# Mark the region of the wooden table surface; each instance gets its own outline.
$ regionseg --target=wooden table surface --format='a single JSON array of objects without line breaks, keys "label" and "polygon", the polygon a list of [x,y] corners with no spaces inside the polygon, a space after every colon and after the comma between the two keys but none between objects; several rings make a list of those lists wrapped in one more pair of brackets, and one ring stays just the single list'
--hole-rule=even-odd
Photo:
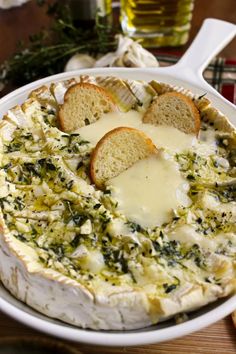
[{"label": "wooden table surface", "polygon": [[[204,354],[209,354],[236,353],[236,330],[233,326],[230,315],[228,317],[203,330],[179,339],[160,344],[144,346],[112,348],[108,347],[94,347],[87,345],[83,345],[70,343],[71,347],[74,347],[86,354],[93,353],[117,354],[126,353],[132,354],[136,353],[151,354],[158,353],[167,354],[171,353],[180,354],[186,353],[191,354],[199,353]],[[47,27],[49,22],[44,13],[36,6],[34,0],[18,8],[7,10],[0,10],[0,63],[7,58],[14,52],[16,44],[19,39],[26,39],[30,33],[35,33],[43,26]],[[179,50],[184,52],[196,34],[203,20],[208,17],[212,17],[236,23],[236,0],[212,0],[208,1],[202,0],[196,0],[191,32],[189,43]],[[33,330],[0,313],[0,349],[1,347],[1,339],[8,337],[13,337],[17,336],[30,338],[34,336],[39,336],[45,339],[45,335]],[[236,38],[219,54],[227,58],[236,58]]]}]

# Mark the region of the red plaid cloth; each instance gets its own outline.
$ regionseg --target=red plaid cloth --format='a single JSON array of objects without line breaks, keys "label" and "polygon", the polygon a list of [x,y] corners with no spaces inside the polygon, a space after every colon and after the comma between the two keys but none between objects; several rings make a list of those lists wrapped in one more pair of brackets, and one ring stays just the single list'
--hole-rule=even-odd
[{"label": "red plaid cloth", "polygon": [[[219,57],[220,58],[214,58],[205,70],[204,73],[204,78],[218,91],[226,98],[230,101],[236,104],[236,59],[227,59]],[[165,53],[165,54],[155,52],[155,55],[159,62],[161,67],[162,66],[172,65],[179,60],[179,56]]]}]

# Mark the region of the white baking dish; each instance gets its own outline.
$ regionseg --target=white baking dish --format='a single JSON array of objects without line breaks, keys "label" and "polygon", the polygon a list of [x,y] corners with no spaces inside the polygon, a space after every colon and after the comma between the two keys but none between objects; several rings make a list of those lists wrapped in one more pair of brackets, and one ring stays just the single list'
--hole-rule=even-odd
[{"label": "white baking dish", "polygon": [[[207,65],[213,56],[217,54],[236,34],[236,26],[226,22],[212,19],[208,19],[204,23],[198,35],[189,49],[177,64],[173,66],[164,68],[126,69],[128,68],[105,68],[81,70],[76,72],[64,73],[42,79],[25,86],[9,94],[0,100],[0,117],[10,108],[17,104],[23,103],[30,91],[42,85],[70,78],[81,74],[102,75],[113,75],[125,78],[150,81],[154,79],[160,81],[184,87],[200,95],[207,93],[207,97],[212,101],[214,106],[225,114],[234,125],[236,125],[236,107],[225,99],[217,92],[203,79],[202,74],[203,70]],[[209,325],[219,320],[229,314],[236,309],[236,295],[219,301],[205,307],[191,314],[188,321],[184,323],[176,325],[173,321],[169,321],[140,330],[122,332],[96,331],[80,329],[50,318],[40,314],[14,298],[4,287],[0,285],[0,310],[4,312],[23,323],[43,332],[69,340],[91,344],[95,344],[111,346],[118,346],[137,345],[155,343],[173,339],[185,335]]]}]

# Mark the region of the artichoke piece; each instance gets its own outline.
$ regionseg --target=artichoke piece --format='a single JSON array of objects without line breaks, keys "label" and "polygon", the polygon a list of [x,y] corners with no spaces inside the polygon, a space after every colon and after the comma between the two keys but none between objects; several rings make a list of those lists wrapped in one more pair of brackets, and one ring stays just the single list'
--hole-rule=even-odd
[{"label": "artichoke piece", "polygon": [[125,80],[124,81],[128,87],[131,91],[138,101],[139,105],[140,105],[146,108],[147,107],[148,107],[152,100],[155,95],[156,97],[156,92],[151,85],[143,81]]},{"label": "artichoke piece", "polygon": [[203,97],[202,98],[200,97],[201,98],[197,97],[199,98],[194,98],[193,101],[196,106],[198,109],[202,117],[203,112],[209,107],[211,103],[210,102],[207,98]]},{"label": "artichoke piece", "polygon": [[171,92],[174,91],[173,86],[163,83],[159,82],[155,80],[152,80],[149,84],[155,91],[158,95],[159,95],[163,94],[167,92]]},{"label": "artichoke piece", "polygon": [[217,143],[220,147],[224,147],[224,148],[232,150],[236,149],[236,130],[233,131],[228,133],[229,132],[224,132],[218,131],[216,135]]},{"label": "artichoke piece", "polygon": [[201,117],[203,121],[211,123],[213,123],[215,129],[221,131],[230,133],[235,134],[235,128],[231,123],[226,116],[215,108],[210,105],[208,105],[201,113]]}]

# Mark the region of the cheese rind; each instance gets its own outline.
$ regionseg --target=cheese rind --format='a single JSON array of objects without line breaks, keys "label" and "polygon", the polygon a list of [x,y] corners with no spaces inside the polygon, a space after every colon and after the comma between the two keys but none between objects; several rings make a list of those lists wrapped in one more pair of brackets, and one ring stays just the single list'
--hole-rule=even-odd
[{"label": "cheese rind", "polygon": [[[71,135],[61,132],[56,126],[56,112],[57,102],[62,103],[66,88],[80,79],[63,83],[52,86],[56,101],[45,87],[33,93],[23,106],[11,111],[10,116],[4,118],[0,126],[1,135],[0,144],[0,226],[0,276],[4,285],[14,296],[45,315],[85,328],[112,330],[126,330],[142,328],[166,319],[179,313],[191,311],[218,299],[233,294],[236,289],[236,277],[235,262],[236,246],[235,225],[236,217],[234,163],[232,152],[235,148],[235,131],[223,116],[212,110],[210,105],[196,103],[204,117],[200,140],[163,126],[157,134],[156,127],[145,127],[145,133],[151,137],[165,156],[169,156],[171,165],[178,168],[173,173],[178,174],[178,182],[185,181],[188,187],[180,197],[190,198],[191,203],[171,205],[171,218],[167,222],[148,225],[133,219],[116,205],[118,200],[109,185],[105,191],[98,190],[91,184],[88,172],[91,152],[97,138],[92,131],[95,126],[86,127]],[[100,133],[127,118],[127,124],[134,124],[139,129],[144,107],[139,110],[105,117],[96,123],[101,128]],[[150,95],[146,98],[141,96],[146,105],[150,100]],[[212,124],[216,116],[216,130]],[[206,121],[207,115],[211,124]]]}]

